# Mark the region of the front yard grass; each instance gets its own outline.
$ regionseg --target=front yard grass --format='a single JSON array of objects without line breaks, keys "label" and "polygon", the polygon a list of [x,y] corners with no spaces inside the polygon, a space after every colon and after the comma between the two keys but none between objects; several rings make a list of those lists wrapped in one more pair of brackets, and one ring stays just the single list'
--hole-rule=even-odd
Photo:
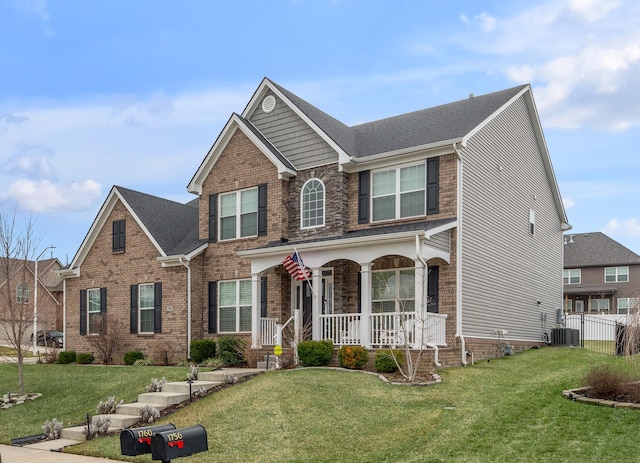
[{"label": "front yard grass", "polygon": [[[637,430],[640,426],[640,411],[608,408],[572,402],[560,396],[563,390],[582,386],[585,373],[594,366],[625,361],[584,349],[566,347],[534,350],[470,366],[439,370],[444,382],[438,385],[425,387],[388,385],[372,375],[324,369],[299,369],[266,373],[215,393],[161,420],[181,428],[201,424],[207,429],[209,450],[184,461],[212,462],[538,462],[636,461],[637,455]],[[0,420],[17,430],[16,420],[29,420],[32,427],[22,426],[19,434],[37,433],[44,420],[67,416],[81,421],[85,413],[92,413],[99,400],[111,394],[130,402],[148,383],[151,377],[167,376],[171,368],[34,365],[27,372],[29,392],[45,392],[45,397],[10,410],[0,410]],[[120,456],[119,437],[114,435],[67,448],[69,452],[140,462],[150,462],[150,455],[132,458]],[[64,375],[66,385],[52,391],[45,383],[59,375]],[[1,429],[3,442],[17,436]],[[1,366],[0,386],[5,388],[5,367]],[[184,379],[186,368],[176,369],[177,379]],[[44,377],[36,384],[35,375]]]}]

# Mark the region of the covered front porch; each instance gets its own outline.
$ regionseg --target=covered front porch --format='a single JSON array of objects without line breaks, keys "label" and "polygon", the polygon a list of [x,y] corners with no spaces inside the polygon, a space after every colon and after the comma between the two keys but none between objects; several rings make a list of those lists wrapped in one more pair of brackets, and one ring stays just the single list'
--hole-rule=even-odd
[{"label": "covered front porch", "polygon": [[[443,347],[447,345],[447,326],[453,331],[455,304],[444,306],[439,301],[439,282],[455,273],[451,266],[451,231],[457,223],[453,220],[443,223],[412,224],[404,229],[394,228],[393,232],[374,234],[370,231],[345,237],[292,244],[284,243],[279,246],[240,252],[241,256],[251,258],[253,290],[252,305],[252,337],[254,349],[277,344],[279,328],[285,325],[295,329],[293,314],[299,312],[297,331],[300,340],[331,340],[336,346],[349,345],[360,345],[372,348],[408,346],[412,348],[429,347]],[[272,278],[281,280],[279,300],[290,302],[288,306],[265,309],[261,292],[266,291],[265,278],[266,273]],[[310,274],[308,278],[298,281],[281,270],[283,260],[297,250]]]}]

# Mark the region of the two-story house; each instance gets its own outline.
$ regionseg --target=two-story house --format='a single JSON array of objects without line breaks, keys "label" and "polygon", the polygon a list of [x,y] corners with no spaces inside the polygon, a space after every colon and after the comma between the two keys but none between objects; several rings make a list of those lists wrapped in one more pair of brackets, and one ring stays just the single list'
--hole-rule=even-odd
[{"label": "two-story house", "polygon": [[630,308],[637,308],[637,302],[640,295],[640,256],[601,232],[569,234],[564,237],[564,269],[563,273],[564,293],[564,313],[617,314],[627,314]]},{"label": "two-story house", "polygon": [[[66,287],[66,345],[77,350],[88,350],[87,337],[99,335],[100,317],[112,312],[128,328],[121,338],[117,356],[135,348],[148,354],[169,348],[177,361],[186,358],[191,339],[224,335],[244,335],[255,349],[272,349],[274,327],[287,321],[300,308],[307,339],[332,339],[335,345],[359,344],[373,349],[405,342],[439,351],[443,365],[466,364],[469,358],[495,357],[498,338],[520,348],[541,343],[562,300],[562,238],[568,224],[530,87],[525,85],[448,104],[349,127],[265,77],[241,114],[232,114],[186,188],[198,198],[184,205],[114,186],[70,266],[62,272]],[[285,264],[290,256],[300,257],[305,265],[292,276]]]}]

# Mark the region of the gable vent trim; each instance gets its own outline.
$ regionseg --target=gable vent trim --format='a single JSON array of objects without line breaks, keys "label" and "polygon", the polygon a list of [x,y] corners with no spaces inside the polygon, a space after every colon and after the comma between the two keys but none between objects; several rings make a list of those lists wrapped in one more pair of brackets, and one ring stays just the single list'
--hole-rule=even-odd
[{"label": "gable vent trim", "polygon": [[262,109],[265,113],[269,113],[272,112],[276,105],[276,100],[275,96],[271,95],[268,95],[263,99],[262,104]]}]

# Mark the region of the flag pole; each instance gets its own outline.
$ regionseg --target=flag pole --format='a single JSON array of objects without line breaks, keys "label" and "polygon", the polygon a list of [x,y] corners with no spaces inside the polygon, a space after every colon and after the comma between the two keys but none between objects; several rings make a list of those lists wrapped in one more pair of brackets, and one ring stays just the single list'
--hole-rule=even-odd
[{"label": "flag pole", "polygon": [[[315,298],[317,297],[312,284],[310,280],[309,281],[308,273],[305,271],[304,273],[305,279],[307,282],[314,297]],[[295,246],[293,248],[295,253],[297,254],[300,259],[301,259],[300,255],[297,250]]]}]

